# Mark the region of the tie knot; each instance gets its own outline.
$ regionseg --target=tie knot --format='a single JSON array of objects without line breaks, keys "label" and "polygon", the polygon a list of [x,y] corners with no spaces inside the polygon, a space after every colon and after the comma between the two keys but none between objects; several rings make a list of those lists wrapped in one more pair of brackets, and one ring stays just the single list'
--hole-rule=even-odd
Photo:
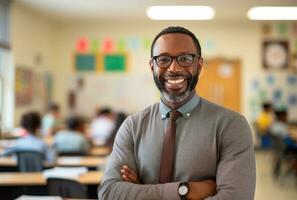
[{"label": "tie knot", "polygon": [[172,110],[169,114],[170,114],[170,120],[176,121],[175,120],[182,114],[180,112],[176,110]]}]

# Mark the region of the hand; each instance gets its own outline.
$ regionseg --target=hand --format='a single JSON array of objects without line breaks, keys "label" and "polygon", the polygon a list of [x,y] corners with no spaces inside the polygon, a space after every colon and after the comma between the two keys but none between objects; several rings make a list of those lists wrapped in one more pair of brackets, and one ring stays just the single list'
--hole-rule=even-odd
[{"label": "hand", "polygon": [[216,193],[216,182],[212,180],[203,180],[205,181],[193,182],[189,182],[189,191],[190,191],[187,196],[187,199],[191,199],[200,200],[204,199],[210,196],[214,196]]},{"label": "hand", "polygon": [[140,184],[140,181],[138,176],[137,173],[130,169],[127,165],[123,165],[121,171],[123,181],[129,182],[131,183]]}]

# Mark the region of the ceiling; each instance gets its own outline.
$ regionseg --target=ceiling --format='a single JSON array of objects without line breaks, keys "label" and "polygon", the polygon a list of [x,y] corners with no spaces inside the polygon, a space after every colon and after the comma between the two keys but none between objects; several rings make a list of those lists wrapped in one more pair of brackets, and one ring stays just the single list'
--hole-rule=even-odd
[{"label": "ceiling", "polygon": [[100,20],[109,21],[115,20],[138,21],[149,20],[146,15],[145,11],[147,7],[155,5],[205,5],[212,6],[216,11],[215,21],[247,21],[246,12],[247,14],[248,9],[254,6],[297,6],[297,0],[15,0],[16,3],[19,3],[25,6],[42,13],[47,16],[55,20],[69,21],[78,20]]}]

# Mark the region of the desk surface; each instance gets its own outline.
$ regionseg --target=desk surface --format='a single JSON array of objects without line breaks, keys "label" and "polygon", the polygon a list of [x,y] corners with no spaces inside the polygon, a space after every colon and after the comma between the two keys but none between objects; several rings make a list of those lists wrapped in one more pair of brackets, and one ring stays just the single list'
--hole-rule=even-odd
[{"label": "desk surface", "polygon": [[109,154],[110,154],[111,150],[109,147],[100,147],[96,146],[91,148],[89,154],[87,155],[98,156],[105,156]]},{"label": "desk surface", "polygon": [[[44,178],[42,173],[40,172],[29,173],[11,172],[2,172],[4,173],[0,173],[0,186],[18,186],[22,185],[25,186],[34,185],[46,185],[46,178]],[[98,185],[101,181],[102,180],[103,172],[97,171],[90,171],[86,173],[79,176],[77,180],[81,183],[83,184]]]},{"label": "desk surface", "polygon": [[[88,155],[93,156],[104,156],[108,155],[111,151],[112,150],[108,147],[104,146],[93,146],[95,147],[91,147],[90,152],[89,151]],[[15,144],[16,140],[0,140],[0,153],[3,152],[4,149],[7,148],[13,147]],[[51,144],[52,142],[52,138],[46,138],[44,139],[47,144]]]},{"label": "desk surface", "polygon": [[[58,157],[56,162],[56,166],[80,166],[93,167],[97,167],[106,163],[106,158],[89,156],[81,156],[77,157],[61,156],[63,157]],[[13,157],[0,157],[0,166],[16,166],[17,164],[17,162],[15,158]]]}]

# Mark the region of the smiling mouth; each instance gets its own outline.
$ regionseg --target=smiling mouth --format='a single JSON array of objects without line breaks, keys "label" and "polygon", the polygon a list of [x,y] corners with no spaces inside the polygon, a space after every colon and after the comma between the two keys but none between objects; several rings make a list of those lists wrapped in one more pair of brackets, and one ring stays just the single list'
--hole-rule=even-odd
[{"label": "smiling mouth", "polygon": [[165,81],[169,82],[167,83],[173,84],[177,84],[181,83],[187,79],[183,79],[171,80],[169,79]]},{"label": "smiling mouth", "polygon": [[167,89],[177,91],[175,90],[179,90],[187,86],[187,79],[184,77],[169,77],[165,79],[165,84],[167,88]]}]

